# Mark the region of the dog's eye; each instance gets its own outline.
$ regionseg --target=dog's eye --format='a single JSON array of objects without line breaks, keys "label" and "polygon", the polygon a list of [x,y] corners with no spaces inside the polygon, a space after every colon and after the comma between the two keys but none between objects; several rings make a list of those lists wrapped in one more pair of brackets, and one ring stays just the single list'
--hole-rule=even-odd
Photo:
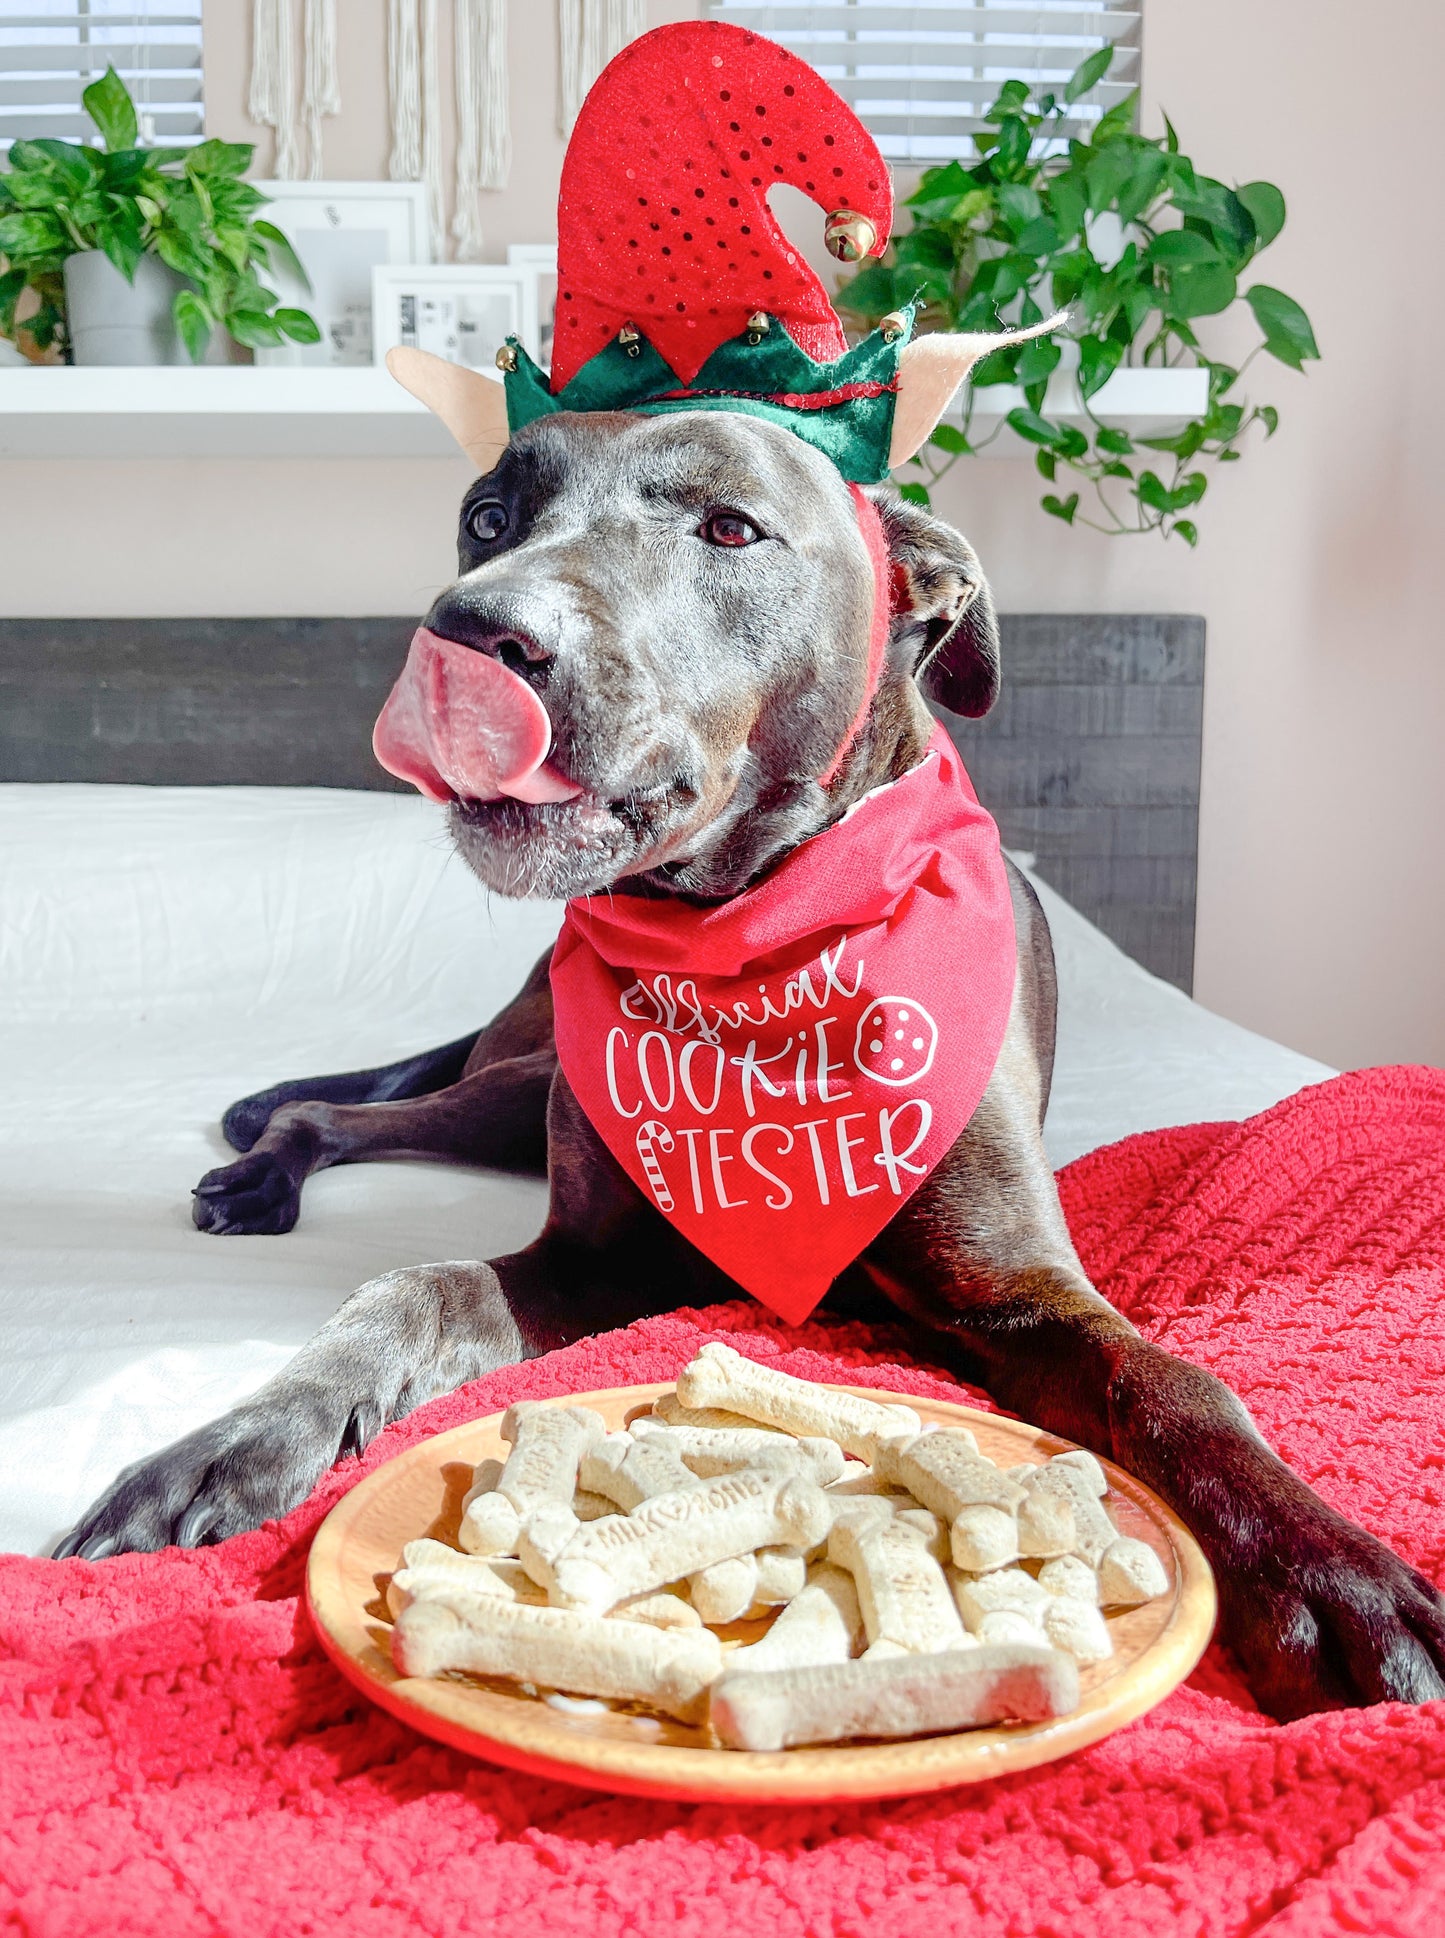
[{"label": "dog's eye", "polygon": [[701,526],[699,535],[711,544],[731,547],[746,546],[758,542],[762,535],[748,520],[737,514],[726,512],[717,512],[710,515]]},{"label": "dog's eye", "polygon": [[481,544],[489,544],[501,537],[508,529],[510,521],[506,508],[498,501],[483,501],[472,507],[466,515],[466,528],[472,539]]}]

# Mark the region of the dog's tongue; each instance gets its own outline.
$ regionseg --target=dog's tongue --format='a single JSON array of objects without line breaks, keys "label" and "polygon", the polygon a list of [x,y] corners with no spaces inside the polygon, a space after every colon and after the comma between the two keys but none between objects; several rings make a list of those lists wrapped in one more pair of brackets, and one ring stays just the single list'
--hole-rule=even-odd
[{"label": "dog's tongue", "polygon": [[544,764],[551,744],[551,721],[534,690],[495,659],[421,628],[414,635],[405,667],[376,723],[372,746],[381,765],[434,800],[490,801],[506,796],[532,803],[562,801],[582,792]]}]

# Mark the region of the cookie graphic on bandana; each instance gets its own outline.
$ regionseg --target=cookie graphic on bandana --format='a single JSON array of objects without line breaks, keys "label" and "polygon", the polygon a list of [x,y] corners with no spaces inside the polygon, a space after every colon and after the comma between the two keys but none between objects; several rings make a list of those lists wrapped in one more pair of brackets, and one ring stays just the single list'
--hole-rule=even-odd
[{"label": "cookie graphic on bandana", "polygon": [[876,999],[868,1008],[859,1023],[854,1049],[854,1063],[862,1073],[888,1085],[905,1086],[923,1077],[931,1067],[938,1041],[937,1028],[928,1012],[912,998],[889,996]]}]

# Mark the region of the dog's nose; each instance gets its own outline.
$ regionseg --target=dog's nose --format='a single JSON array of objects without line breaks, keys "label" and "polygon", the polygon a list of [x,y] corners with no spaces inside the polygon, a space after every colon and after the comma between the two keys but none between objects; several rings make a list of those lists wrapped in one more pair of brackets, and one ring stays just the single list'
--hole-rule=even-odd
[{"label": "dog's nose", "polygon": [[553,651],[527,632],[512,629],[507,631],[475,637],[464,642],[477,651],[497,659],[513,673],[524,678],[533,677],[555,657]]},{"label": "dog's nose", "polygon": [[500,662],[510,672],[535,686],[541,684],[548,667],[557,655],[544,625],[524,622],[515,610],[499,609],[489,600],[485,606],[474,605],[462,597],[443,598],[428,618],[427,625],[435,634]]}]

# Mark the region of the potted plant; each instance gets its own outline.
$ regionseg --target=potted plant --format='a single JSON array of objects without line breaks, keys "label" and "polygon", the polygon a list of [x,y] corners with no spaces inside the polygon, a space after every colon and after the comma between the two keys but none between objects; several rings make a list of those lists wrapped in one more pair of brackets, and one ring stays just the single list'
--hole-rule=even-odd
[{"label": "potted plant", "polygon": [[319,327],[306,311],[281,306],[258,272],[280,262],[305,283],[304,272],[281,231],[255,214],[267,199],[240,178],[252,159],[251,146],[211,140],[190,149],[139,148],[137,114],[124,83],[112,67],[81,97],[105,148],[47,139],[15,141],[0,177],[0,333],[37,361],[57,346],[75,363],[126,364],[178,362],[182,350],[198,363],[218,328],[246,347],[319,340]]},{"label": "potted plant", "polygon": [[[1064,332],[995,353],[976,366],[972,385],[1018,384],[1025,400],[1002,421],[1035,448],[1037,469],[1051,485],[1071,473],[1092,492],[1092,517],[1081,511],[1082,490],[1045,493],[1041,507],[1056,518],[1117,535],[1154,531],[1197,543],[1193,510],[1208,489],[1205,463],[1237,461],[1244,434],[1257,424],[1272,437],[1279,413],[1242,397],[1236,386],[1261,351],[1296,369],[1319,354],[1306,312],[1284,292],[1257,281],[1241,291],[1241,277],[1285,225],[1285,200],[1275,185],[1260,181],[1233,188],[1196,170],[1167,120],[1165,136],[1152,140],[1135,132],[1137,89],[1103,115],[1086,138],[1065,141],[1058,130],[1070,108],[1106,74],[1115,50],[1106,46],[1084,61],[1058,97],[1019,79],[1004,82],[975,141],[978,159],[927,169],[907,203],[914,227],[838,291],[838,304],[870,323],[918,298],[922,327],[965,331],[1036,322],[1058,307],[1071,312]],[[1093,402],[1121,366],[1174,366],[1191,362],[1209,372],[1206,411],[1167,436],[1135,437],[1097,413]],[[913,464],[925,474],[902,485],[903,494],[921,502],[956,459],[974,452],[969,404],[961,424],[943,422]],[[1251,310],[1262,339],[1236,367],[1202,349],[1193,325],[1243,302]],[[1067,352],[1075,363],[1083,425],[1046,414],[1048,380]]]}]

